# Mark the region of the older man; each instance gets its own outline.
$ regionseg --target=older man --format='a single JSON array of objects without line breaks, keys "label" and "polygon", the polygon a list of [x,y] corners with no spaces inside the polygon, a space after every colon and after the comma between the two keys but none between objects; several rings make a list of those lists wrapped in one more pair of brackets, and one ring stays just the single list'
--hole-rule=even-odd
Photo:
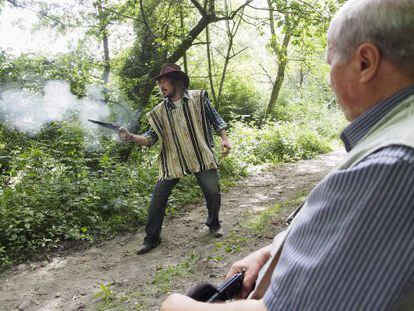
[{"label": "older man", "polygon": [[[414,35],[414,0],[348,0],[337,13],[331,24],[328,34],[328,50],[327,61],[330,66],[330,82],[346,117],[351,123],[340,135],[350,155],[311,192],[305,204],[289,228],[268,288],[261,300],[242,300],[225,304],[207,304],[194,301],[184,296],[174,294],[165,301],[161,310],[387,310],[401,309],[413,310],[414,270]],[[270,245],[253,253],[233,265],[228,275],[247,268],[242,297],[246,296],[252,289],[259,271],[268,260],[271,249]]]},{"label": "older man", "polygon": [[222,231],[219,219],[219,213],[221,198],[216,158],[213,149],[213,140],[210,128],[214,128],[221,138],[222,155],[227,155],[231,148],[226,132],[227,125],[211,104],[205,91],[199,90],[187,90],[189,83],[189,78],[177,64],[164,64],[159,75],[153,78],[158,82],[161,91],[165,99],[147,114],[151,128],[148,132],[142,135],[133,134],[123,128],[120,129],[120,138],[125,141],[132,141],[140,145],[151,147],[159,140],[161,141],[161,149],[158,159],[159,175],[151,199],[146,227],[146,235],[142,245],[137,249],[137,254],[145,254],[160,244],[161,231],[167,202],[172,190],[182,177],[194,173],[205,197],[208,211],[207,224],[210,234],[215,237],[222,237]]}]

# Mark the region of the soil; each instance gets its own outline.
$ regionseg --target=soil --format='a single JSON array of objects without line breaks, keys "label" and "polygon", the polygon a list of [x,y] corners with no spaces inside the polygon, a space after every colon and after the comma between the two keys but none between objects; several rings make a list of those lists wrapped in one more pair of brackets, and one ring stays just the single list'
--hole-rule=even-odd
[{"label": "soil", "polygon": [[[20,265],[0,276],[0,310],[158,310],[161,303],[171,291],[185,293],[195,282],[206,281],[219,285],[232,263],[252,251],[270,243],[272,237],[283,228],[286,216],[299,204],[298,197],[305,195],[343,158],[345,152],[335,151],[311,160],[307,160],[265,168],[251,173],[237,183],[222,195],[222,206],[220,215],[225,234],[222,238],[214,238],[210,236],[204,223],[206,216],[206,209],[203,202],[187,206],[176,215],[165,219],[161,245],[146,255],[136,255],[137,246],[141,243],[144,235],[143,231],[118,237],[83,251],[74,251],[70,254],[56,256],[48,262],[42,262]],[[250,220],[276,204],[283,205],[276,217],[272,218],[269,226],[258,234],[245,225]]]}]

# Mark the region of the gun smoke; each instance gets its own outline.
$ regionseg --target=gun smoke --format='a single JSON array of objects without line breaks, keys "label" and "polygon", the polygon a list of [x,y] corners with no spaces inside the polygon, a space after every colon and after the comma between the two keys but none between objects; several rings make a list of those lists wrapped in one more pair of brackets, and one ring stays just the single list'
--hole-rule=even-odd
[{"label": "gun smoke", "polygon": [[41,92],[31,93],[25,90],[13,89],[0,90],[0,120],[3,121],[8,128],[13,128],[32,136],[36,135],[45,125],[51,122],[57,122],[70,120],[75,114],[84,131],[87,142],[95,144],[98,136],[98,127],[88,122],[88,118],[100,120],[104,120],[109,117],[111,112],[109,108],[103,101],[100,89],[96,87],[92,87],[88,89],[86,97],[79,99],[74,95],[70,91],[69,83],[64,81],[49,81]]}]

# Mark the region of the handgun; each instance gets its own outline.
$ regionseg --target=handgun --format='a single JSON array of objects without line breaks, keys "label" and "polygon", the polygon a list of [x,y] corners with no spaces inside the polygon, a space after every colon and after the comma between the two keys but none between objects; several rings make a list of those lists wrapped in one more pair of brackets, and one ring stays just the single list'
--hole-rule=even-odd
[{"label": "handgun", "polygon": [[229,279],[219,286],[216,293],[211,296],[207,301],[208,302],[223,301],[231,299],[238,293],[242,290],[243,284],[244,275],[244,271],[234,275]]},{"label": "handgun", "polygon": [[219,286],[218,288],[211,284],[205,282],[197,284],[191,288],[187,295],[192,298],[198,301],[206,302],[210,303],[211,302],[223,301],[231,299],[238,293],[242,290],[243,285],[243,281],[245,272],[244,271],[234,275]]},{"label": "handgun", "polygon": [[120,126],[115,124],[105,122],[89,119],[88,120],[88,121],[96,124],[101,126],[115,131],[119,131]]}]

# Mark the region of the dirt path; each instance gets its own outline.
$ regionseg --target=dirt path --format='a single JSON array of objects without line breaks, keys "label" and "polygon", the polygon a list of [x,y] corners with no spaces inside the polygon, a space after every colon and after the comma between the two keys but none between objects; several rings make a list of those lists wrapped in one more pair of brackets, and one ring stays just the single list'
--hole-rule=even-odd
[{"label": "dirt path", "polygon": [[0,310],[95,310],[99,309],[112,310],[157,310],[161,302],[170,290],[184,292],[195,282],[204,280],[219,284],[232,261],[270,242],[270,238],[282,227],[282,220],[289,213],[289,208],[281,209],[278,221],[273,221],[276,226],[268,233],[253,236],[243,224],[266,208],[297,198],[298,193],[308,193],[345,154],[339,150],[311,160],[277,166],[258,173],[253,173],[239,182],[227,192],[223,194],[221,216],[222,224],[226,234],[223,239],[214,239],[209,236],[204,225],[206,210],[202,203],[186,207],[183,212],[172,219],[165,220],[161,246],[144,256],[136,256],[135,251],[138,243],[142,242],[143,232],[119,237],[104,243],[100,246],[64,257],[56,257],[50,263],[46,262],[20,266],[0,277]]}]

